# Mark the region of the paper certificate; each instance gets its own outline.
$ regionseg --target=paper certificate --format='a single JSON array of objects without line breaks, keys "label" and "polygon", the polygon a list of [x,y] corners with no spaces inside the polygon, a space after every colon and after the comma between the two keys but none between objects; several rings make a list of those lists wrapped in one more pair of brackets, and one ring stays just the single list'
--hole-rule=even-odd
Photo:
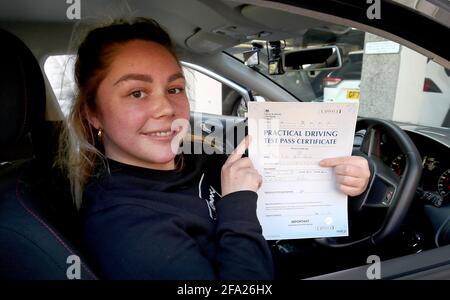
[{"label": "paper certificate", "polygon": [[333,168],[321,168],[318,163],[321,159],[334,157],[351,155],[358,108],[358,103],[335,103],[249,102],[248,127],[252,140],[249,150],[249,156],[258,172],[263,176],[263,183],[258,193],[257,215],[263,229],[263,236],[269,240],[348,236],[347,197],[337,189]]}]

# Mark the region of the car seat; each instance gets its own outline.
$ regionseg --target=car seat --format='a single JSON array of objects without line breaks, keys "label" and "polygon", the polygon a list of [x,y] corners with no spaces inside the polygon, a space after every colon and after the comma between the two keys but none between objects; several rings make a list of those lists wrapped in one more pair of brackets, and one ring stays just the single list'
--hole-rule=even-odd
[{"label": "car seat", "polygon": [[0,39],[2,43],[0,50],[0,182],[0,279],[96,279],[96,277],[75,249],[77,242],[77,213],[72,203],[67,182],[52,166],[57,145],[58,123],[45,121],[45,111],[46,99],[44,78],[38,62],[28,48],[19,38],[0,28]]}]

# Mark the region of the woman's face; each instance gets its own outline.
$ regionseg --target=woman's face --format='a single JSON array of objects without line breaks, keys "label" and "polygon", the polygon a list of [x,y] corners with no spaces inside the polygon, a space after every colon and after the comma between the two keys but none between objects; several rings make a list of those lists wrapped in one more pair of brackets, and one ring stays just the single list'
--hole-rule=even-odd
[{"label": "woman's face", "polygon": [[166,170],[174,168],[174,162],[175,154],[171,146],[172,141],[181,128],[173,125],[175,120],[189,120],[189,104],[185,91],[185,81],[181,68],[171,53],[165,48],[157,43],[140,40],[128,42],[116,50],[111,64],[105,77],[98,87],[96,100],[97,110],[88,114],[90,122],[95,128],[103,130],[103,143],[107,157],[128,164],[149,168]]}]

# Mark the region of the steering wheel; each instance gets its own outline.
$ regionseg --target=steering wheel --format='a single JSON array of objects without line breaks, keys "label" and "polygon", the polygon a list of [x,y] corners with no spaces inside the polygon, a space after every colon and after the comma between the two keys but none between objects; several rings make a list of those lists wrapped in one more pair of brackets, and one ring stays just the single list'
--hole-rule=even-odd
[{"label": "steering wheel", "polygon": [[[355,238],[351,234],[347,237],[314,239],[317,243],[329,247],[339,248],[353,246],[375,246],[387,241],[398,233],[399,229],[405,218],[414,197],[417,185],[421,177],[422,167],[421,157],[416,147],[407,134],[394,123],[380,119],[368,118],[362,118],[357,121],[356,132],[365,130],[364,138],[359,148],[353,151],[353,155],[361,156],[367,159],[371,172],[368,187],[361,195],[348,199],[349,226],[353,220],[360,219],[359,223],[355,222],[354,226],[367,226],[362,216],[368,211],[375,209],[383,211],[381,225],[372,233],[368,233]],[[383,135],[389,136],[397,145],[405,159],[405,167],[402,175],[398,176],[389,166],[384,163],[380,157],[380,147]]]}]

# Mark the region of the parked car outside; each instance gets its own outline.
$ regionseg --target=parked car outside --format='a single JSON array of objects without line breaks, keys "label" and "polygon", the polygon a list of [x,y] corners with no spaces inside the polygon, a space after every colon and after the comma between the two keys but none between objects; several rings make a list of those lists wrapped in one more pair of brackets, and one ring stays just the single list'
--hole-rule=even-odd
[{"label": "parked car outside", "polygon": [[323,102],[352,102],[359,101],[360,97],[360,89],[361,73],[363,57],[363,50],[353,52],[349,52],[347,60],[343,64],[341,69],[331,72],[322,80],[323,88]]}]

